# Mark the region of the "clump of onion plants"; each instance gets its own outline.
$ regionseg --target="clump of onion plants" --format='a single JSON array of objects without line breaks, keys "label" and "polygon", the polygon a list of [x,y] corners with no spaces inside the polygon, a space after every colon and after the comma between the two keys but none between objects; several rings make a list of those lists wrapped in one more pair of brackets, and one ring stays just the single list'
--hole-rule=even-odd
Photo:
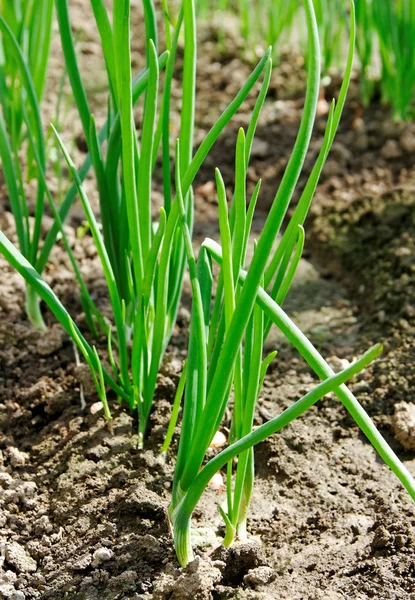
[{"label": "clump of onion plants", "polygon": [[384,100],[392,105],[394,119],[405,119],[413,115],[413,105],[415,86],[415,0],[401,0],[380,2],[372,1],[373,21],[378,38],[382,65],[381,84],[382,96]]},{"label": "clump of onion plants", "polygon": [[[200,0],[197,4],[197,13],[202,18],[208,18],[215,14],[223,17],[223,12],[235,13],[239,23],[239,30],[247,50],[254,53],[256,48],[266,43],[272,46],[274,62],[278,62],[279,50],[282,41],[290,38],[294,23],[299,27],[303,22],[303,16],[302,3],[297,0],[286,0],[285,2],[272,0],[264,0],[260,2],[251,2],[247,0],[239,0],[235,2],[228,0],[216,0],[212,2],[207,2]],[[344,43],[344,35],[346,23],[344,5],[343,0],[314,0],[314,7],[319,31],[322,56],[322,67],[325,73],[341,55]]]},{"label": "clump of onion plants", "polygon": [[[209,481],[220,468],[227,467],[227,502],[220,510],[226,525],[225,545],[230,545],[236,538],[245,538],[247,516],[254,480],[254,446],[293,421],[329,392],[334,392],[383,459],[399,478],[415,500],[415,482],[380,434],[367,414],[344,384],[377,357],[383,349],[377,344],[342,372],[335,374],[316,349],[283,310],[282,305],[291,283],[302,252],[304,241],[303,225],[322,169],[339,123],[351,74],[355,36],[354,5],[351,5],[350,45],[345,78],[336,104],[333,100],[321,150],[300,200],[276,249],[275,243],[301,172],[313,128],[320,86],[320,56],[317,24],[312,0],[304,0],[309,36],[309,60],[307,90],[303,114],[296,142],[282,180],[259,238],[255,243],[252,260],[246,269],[247,248],[260,182],[256,187],[246,210],[246,175],[253,134],[268,84],[271,65],[269,60],[260,96],[246,134],[240,129],[236,146],[235,187],[231,206],[228,212],[224,183],[220,171],[216,171],[221,246],[209,238],[203,243],[196,262],[192,249],[180,176],[177,169],[176,185],[193,295],[183,416],[170,511],[177,557],[182,566],[192,560],[191,531],[191,515]],[[264,357],[263,349],[271,324],[276,325],[321,380],[320,384],[279,415],[257,428],[253,429],[255,407],[269,363],[275,358],[275,352]],[[205,455],[223,418],[233,391],[232,421],[228,447],[203,466]],[[220,266],[215,300],[212,305],[212,260]],[[233,460],[236,456],[238,460],[234,473]]]},{"label": "clump of onion plants", "polygon": [[[43,184],[37,176],[37,169],[32,153],[27,145],[27,132],[30,127],[41,164],[45,168],[46,154],[39,107],[44,91],[50,47],[53,9],[53,0],[20,0],[16,2],[0,0],[0,157],[11,208],[16,224],[16,231],[20,250],[25,257],[33,263],[38,258],[41,234],[41,223],[44,205],[44,191]],[[27,286],[26,297],[26,310],[29,319],[34,326],[41,328],[45,327],[39,305],[38,298],[31,288]],[[32,225],[30,221],[29,201],[25,188],[26,180],[37,178],[37,186]]]},{"label": "clump of onion plants", "polygon": [[[195,104],[196,50],[196,20],[193,0],[183,0],[174,27],[164,3],[167,50],[158,55],[155,12],[151,0],[143,1],[146,30],[146,68],[136,78],[132,78],[130,40],[130,1],[114,0],[111,20],[103,1],[91,0],[107,68],[109,96],[107,122],[98,133],[87,99],[75,53],[67,0],[57,0],[56,8],[67,71],[84,131],[89,154],[80,170],[76,169],[58,133],[57,138],[74,184],[58,210],[48,189],[44,166],[33,135],[29,135],[39,171],[39,176],[55,218],[55,224],[48,234],[38,261],[32,261],[14,247],[4,234],[0,232],[0,250],[46,303],[77,345],[89,366],[108,419],[111,415],[106,395],[107,385],[139,415],[139,444],[143,440],[151,408],[159,367],[174,326],[180,298],[186,262],[185,246],[181,230],[179,201],[172,195],[170,144],[170,116],[171,86],[179,35],[183,29],[184,45],[180,136],[181,154],[179,168],[187,225],[191,230],[193,219],[193,180],[215,141],[246,98],[267,67],[270,50],[266,52],[235,98],[225,110],[193,155],[193,136]],[[92,333],[97,338],[105,335],[110,368],[106,371],[93,344],[88,343],[61,302],[40,277],[58,232],[70,257],[79,284],[82,305]],[[107,321],[101,314],[88,291],[65,235],[62,224],[77,193],[80,198],[105,276],[113,318]],[[152,185],[155,162],[161,152],[164,202],[157,219],[152,219]],[[102,229],[98,222],[81,182],[91,165],[96,178],[100,202]],[[135,131],[133,109],[139,99],[143,99],[143,114],[140,134]]]}]

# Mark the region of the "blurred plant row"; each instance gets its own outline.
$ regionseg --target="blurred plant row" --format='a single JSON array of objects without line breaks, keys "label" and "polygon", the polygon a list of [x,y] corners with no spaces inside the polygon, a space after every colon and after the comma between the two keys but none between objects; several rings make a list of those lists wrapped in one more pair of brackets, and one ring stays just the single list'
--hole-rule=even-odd
[{"label": "blurred plant row", "polygon": [[[359,61],[362,103],[366,106],[376,97],[392,107],[393,119],[410,119],[414,117],[415,73],[415,0],[356,0],[356,48]],[[301,0],[262,0],[258,3],[247,0],[198,0],[198,11],[204,19],[217,15],[219,23],[224,23],[223,11],[236,16],[246,49],[253,56],[256,48],[265,44],[272,45],[274,50],[274,62],[278,61],[278,51],[284,43],[298,43],[307,57],[304,23],[304,12]],[[328,74],[333,67],[339,67],[347,44],[349,24],[349,3],[344,0],[314,0],[314,4],[320,37],[323,74]],[[223,33],[219,35],[223,43]]]}]

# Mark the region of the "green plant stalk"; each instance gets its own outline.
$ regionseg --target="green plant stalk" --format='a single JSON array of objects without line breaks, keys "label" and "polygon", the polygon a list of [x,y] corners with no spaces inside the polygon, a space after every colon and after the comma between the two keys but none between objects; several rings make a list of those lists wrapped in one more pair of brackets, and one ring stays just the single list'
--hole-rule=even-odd
[{"label": "green plant stalk", "polygon": [[[102,329],[108,336],[110,330],[103,317],[96,307],[88,291],[69,243],[58,211],[56,207],[51,193],[47,185],[46,175],[43,170],[33,137],[29,127],[28,128],[28,135],[32,150],[37,166],[39,176],[42,180],[48,202],[56,223],[58,224],[64,246],[72,265],[76,277],[81,290],[81,299],[85,314],[95,335],[97,335],[92,317],[93,314]],[[28,125],[28,118],[24,109],[23,114],[27,127]]]},{"label": "green plant stalk", "polygon": [[247,279],[241,291],[238,302],[209,391],[203,416],[198,425],[180,484],[181,489],[185,492],[198,473],[205,453],[214,434],[215,425],[225,410],[227,393],[231,381],[232,371],[247,323],[254,305],[257,291],[263,276],[275,238],[280,228],[300,173],[309,143],[318,99],[320,74],[318,34],[311,1],[307,0],[306,5],[310,36],[310,56],[314,57],[314,62],[310,64],[305,105],[299,132],[289,163],[258,242],[257,250],[254,255]]},{"label": "green plant stalk", "polygon": [[[350,6],[350,24],[349,47],[344,77],[337,103],[333,101],[329,113],[326,130],[321,149],[298,204],[273,257],[267,268],[265,278],[265,288],[268,289],[285,255],[290,256],[295,245],[298,233],[298,227],[303,225],[309,210],[313,196],[323,168],[334,139],[342,114],[351,78],[356,34],[354,2]],[[281,283],[281,278],[277,277],[272,285],[271,296],[276,299]],[[266,335],[268,335],[271,324],[269,320],[265,327]]]},{"label": "green plant stalk", "polygon": [[162,122],[162,159],[163,181],[164,205],[167,215],[169,215],[172,200],[171,179],[170,170],[171,172],[170,157],[170,115],[171,93],[175,62],[180,31],[182,26],[183,18],[183,3],[180,11],[174,33],[173,39],[170,43],[169,17],[167,10],[166,0],[162,0],[165,11],[167,47],[170,53],[168,62],[165,71],[161,116]]},{"label": "green plant stalk", "polygon": [[39,2],[33,2],[32,34],[30,38],[29,47],[29,67],[32,74],[35,90],[39,103],[43,96],[46,80],[48,63],[52,36],[53,14],[53,0],[42,0]]},{"label": "green plant stalk", "polygon": [[182,456],[188,452],[188,442],[192,439],[192,435],[199,414],[203,409],[203,405],[206,392],[206,384],[207,362],[205,321],[201,288],[198,282],[198,271],[193,251],[181,184],[180,162],[180,144],[178,140],[176,147],[176,187],[177,199],[180,211],[180,218],[188,264],[193,296],[192,317],[189,336],[189,347],[184,409],[183,413],[182,430],[178,453],[178,462],[182,462]]},{"label": "green plant stalk", "polygon": [[[15,219],[20,247],[25,256],[33,263],[38,255],[42,218],[44,207],[44,188],[42,182],[38,180],[36,199],[35,204],[33,233],[31,237],[28,222],[28,207],[23,186],[20,184],[20,192],[12,178],[16,176],[15,169],[20,180],[22,176],[18,160],[19,140],[15,125],[16,107],[13,113],[11,139],[11,145],[7,138],[6,125],[2,116],[0,126],[0,149],[7,180],[13,214]],[[26,96],[26,100],[30,117],[30,125],[33,129],[37,149],[41,163],[45,166],[45,146],[40,115],[39,104],[31,74],[20,47],[12,31],[4,19],[0,15],[0,31],[7,44],[8,54],[16,63]],[[26,289],[26,312],[33,326],[42,329],[46,327],[44,323],[38,299],[32,290]],[[21,116],[24,105],[22,100],[22,105],[19,111],[20,128],[23,121]]]},{"label": "green plant stalk", "polygon": [[141,285],[143,274],[143,252],[138,209],[137,188],[135,182],[136,173],[135,169],[136,161],[136,141],[132,110],[132,90],[130,35],[130,4],[128,0],[114,0],[113,11],[114,47],[116,62],[118,97],[118,103],[120,115],[122,142],[123,190],[125,198],[128,223],[129,239],[133,261],[132,266],[137,288]]},{"label": "green plant stalk", "polygon": [[[415,482],[410,474],[378,431],[368,415],[360,405],[352,393],[345,386],[341,386],[333,392],[342,403],[373,446],[384,461],[400,480],[413,499],[415,499]],[[283,334],[298,351],[318,377],[324,379],[333,375],[333,371],[307,338],[286,314],[280,306],[260,286],[258,290],[257,301],[264,311]],[[208,239],[203,244],[215,260],[220,263],[222,252],[220,246],[212,240]],[[240,270],[240,284],[247,280],[248,275],[246,271]]]},{"label": "green plant stalk", "polygon": [[152,230],[151,217],[151,187],[152,165],[153,145],[155,133],[155,125],[157,105],[159,73],[157,60],[156,49],[151,39],[150,41],[148,54],[149,76],[149,82],[146,94],[142,138],[142,148],[146,150],[141,153],[138,171],[138,177],[137,184],[138,196],[137,200],[140,219],[140,236],[142,243],[143,263],[147,260],[151,245]]},{"label": "green plant stalk", "polygon": [[130,379],[128,370],[129,364],[127,352],[127,343],[123,315],[122,302],[119,294],[114,275],[104,242],[94,215],[87,197],[78,176],[77,171],[57,131],[53,129],[57,138],[71,174],[77,186],[79,195],[91,230],[96,248],[103,268],[112,306],[117,333],[120,363],[120,375],[123,386],[129,398],[129,405],[133,406],[133,401],[129,394],[130,392]]},{"label": "green plant stalk", "polygon": [[114,52],[114,47],[113,34],[108,14],[103,0],[91,0],[91,4],[94,14],[101,40],[102,47],[107,70],[112,102],[113,104],[114,110],[117,110],[116,71]]},{"label": "green plant stalk", "polygon": [[176,390],[171,417],[169,423],[168,428],[164,442],[162,446],[161,452],[166,453],[170,447],[171,441],[173,437],[178,418],[180,408],[180,404],[182,399],[187,377],[187,361],[185,361],[180,379]]},{"label": "green plant stalk", "polygon": [[[38,272],[42,273],[45,267],[59,231],[59,226],[55,223],[49,231],[45,239],[44,244],[36,264],[36,268]],[[77,189],[74,183],[66,194],[63,202],[59,210],[60,219],[64,223],[77,194]],[[133,85],[133,100],[135,104],[147,86],[148,78],[148,69],[146,69],[135,78]],[[78,172],[78,175],[81,182],[85,179],[92,165],[90,152]],[[120,123],[119,114],[117,114],[114,119],[111,133],[114,139],[120,139]],[[100,130],[98,136],[100,145],[102,145],[107,136],[108,121],[106,122]],[[168,58],[168,53],[164,52],[159,58],[159,69],[164,68]]]},{"label": "green plant stalk", "polygon": [[193,558],[190,535],[190,520],[193,511],[208,483],[214,475],[218,471],[235,457],[244,453],[257,444],[263,441],[302,415],[313,405],[330,392],[334,391],[376,359],[382,351],[382,347],[379,343],[371,349],[358,360],[340,373],[332,376],[318,385],[301,399],[278,416],[265,423],[224,450],[208,462],[196,477],[178,505],[173,511],[174,537],[176,552],[179,562],[182,566],[186,566]]},{"label": "green plant stalk", "polygon": [[362,98],[364,106],[368,106],[372,98],[374,85],[373,81],[369,78],[369,69],[371,64],[373,52],[374,32],[372,4],[372,0],[355,0],[356,14],[357,29],[356,46],[361,65],[361,76]]},{"label": "green plant stalk", "polygon": [[192,160],[194,127],[195,97],[196,73],[196,51],[197,46],[196,37],[196,24],[194,0],[183,0],[183,13],[185,42],[185,46],[183,64],[183,84],[182,105],[180,139],[180,158],[181,162],[180,169],[181,178],[183,178]]},{"label": "green plant stalk", "polygon": [[[206,136],[196,152],[181,182],[183,197],[186,198],[195,177],[206,157],[222,131],[236,113],[262,74],[268,63],[271,50],[267,51],[234,99],[218,119]],[[160,361],[170,336],[171,327],[173,327],[174,321],[170,320],[170,324],[166,329],[165,316],[168,311],[167,287],[160,285],[157,289],[156,311],[154,318],[154,332],[151,353],[152,359],[147,384],[147,397],[151,397],[154,392]],[[172,204],[170,213],[167,220],[166,231],[161,250],[158,275],[159,281],[165,281],[168,275],[174,235],[177,229],[180,213],[179,205],[176,197]],[[176,310],[174,307],[174,315]]]}]

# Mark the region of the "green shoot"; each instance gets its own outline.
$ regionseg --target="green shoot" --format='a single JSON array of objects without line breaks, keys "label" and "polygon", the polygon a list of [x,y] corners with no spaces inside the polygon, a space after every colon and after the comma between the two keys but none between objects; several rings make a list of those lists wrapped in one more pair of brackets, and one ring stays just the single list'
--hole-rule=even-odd
[{"label": "green shoot", "polygon": [[[36,175],[37,171],[30,148],[27,154],[27,169],[23,169],[19,154],[23,146],[24,136],[30,128],[42,168],[45,167],[46,154],[39,105],[43,93],[50,45],[53,3],[48,0],[40,0],[38,8],[34,2],[24,2],[19,10],[13,11],[10,3],[6,3],[0,20],[0,156],[2,163],[12,211],[15,221],[19,246],[24,256],[32,263],[36,261],[39,251],[41,227],[44,205],[44,186],[38,177],[33,227],[29,227],[29,204],[24,187],[24,178]],[[29,319],[35,327],[45,328],[38,299],[31,288],[27,286],[26,295],[26,311]],[[25,121],[23,114],[28,115]]]}]

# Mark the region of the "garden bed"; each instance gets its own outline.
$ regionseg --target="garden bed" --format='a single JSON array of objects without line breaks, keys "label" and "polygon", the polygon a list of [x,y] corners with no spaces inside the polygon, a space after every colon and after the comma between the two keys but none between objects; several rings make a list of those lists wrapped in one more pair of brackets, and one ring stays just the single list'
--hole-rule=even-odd
[{"label": "garden bed", "polygon": [[[415,596],[415,513],[412,501],[334,397],[325,398],[303,417],[256,448],[256,483],[248,525],[251,543],[215,551],[224,533],[217,507],[225,497],[224,488],[211,486],[194,513],[198,561],[181,570],[176,562],[167,515],[173,471],[173,454],[160,454],[185,353],[189,319],[188,293],[159,378],[150,432],[144,452],[136,449],[136,418],[116,408],[110,430],[93,392],[88,391],[83,369],[76,366],[73,344],[45,311],[50,330],[45,334],[34,331],[24,317],[24,284],[1,257],[0,304],[0,540],[3,562],[0,566],[0,597],[13,599],[128,600],[245,599],[323,600],[352,599],[413,600]],[[414,402],[415,156],[414,126],[390,123],[387,109],[377,106],[363,111],[358,100],[357,84],[353,83],[343,120],[306,225],[306,252],[285,308],[336,370],[377,340],[385,343],[385,354],[369,369],[349,385],[410,471],[415,474],[415,445],[403,413],[394,427],[395,404]],[[249,173],[251,187],[262,176],[264,180],[255,227],[260,230],[291,150],[301,114],[304,83],[302,63],[283,58],[273,77],[269,97],[260,122]],[[213,27],[205,27],[200,34],[202,51],[199,59],[197,141],[238,89],[252,67],[238,56],[241,44],[236,37],[223,54],[218,51]],[[315,379],[298,355],[275,332],[270,339],[279,353],[265,381],[255,424],[275,415],[313,387]],[[220,166],[227,186],[232,187],[233,157],[237,128],[246,123],[254,99],[250,99],[224,133],[200,173],[196,186],[195,239],[218,234],[213,167]],[[45,275],[81,327],[85,327],[74,278],[64,249],[57,245]],[[91,237],[75,238],[82,214],[76,206],[68,225],[68,233],[90,288],[105,311],[104,285]],[[315,135],[304,174],[309,172],[318,151],[331,94],[339,89],[335,77],[320,103]],[[86,69],[98,63],[93,33],[85,29],[81,39]],[[2,229],[9,235],[13,234],[7,199],[2,194]],[[84,146],[75,125],[78,159]],[[81,407],[80,380],[86,395],[86,408]],[[78,21],[85,20],[82,2],[78,2]],[[53,64],[60,64],[57,52]]]}]

